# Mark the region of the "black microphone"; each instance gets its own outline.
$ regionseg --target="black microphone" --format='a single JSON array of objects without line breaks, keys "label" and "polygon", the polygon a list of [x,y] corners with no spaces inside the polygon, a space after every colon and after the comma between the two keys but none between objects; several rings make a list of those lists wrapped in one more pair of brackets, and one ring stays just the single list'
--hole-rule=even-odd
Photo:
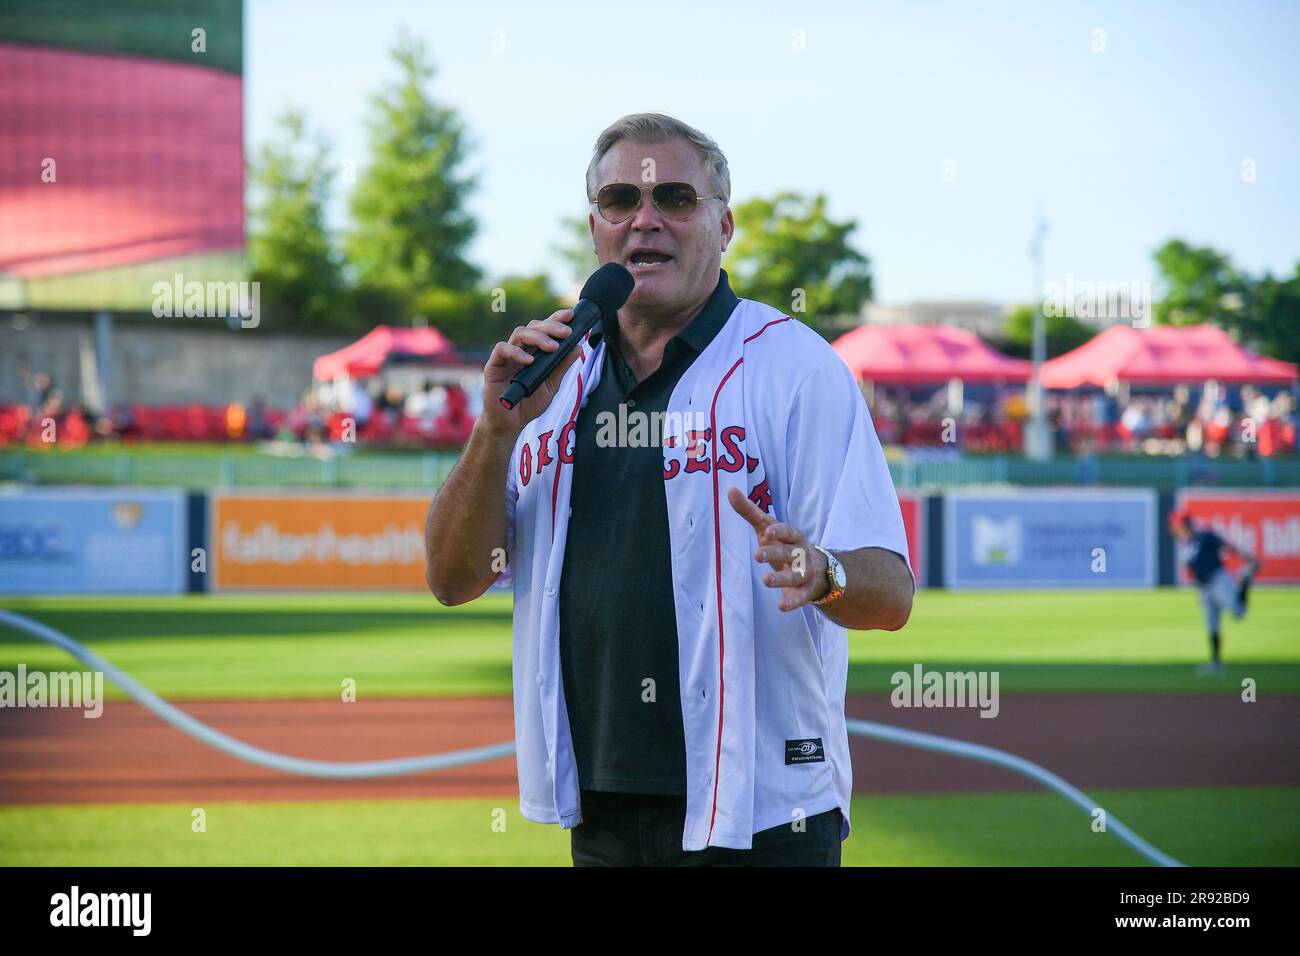
[{"label": "black microphone", "polygon": [[551,352],[541,352],[528,345],[525,350],[540,357],[536,361],[523,367],[512,379],[500,398],[501,405],[509,410],[536,391],[564,361],[591,327],[604,316],[614,315],[625,303],[633,290],[635,279],[623,265],[611,262],[604,265],[591,275],[582,289],[570,323],[571,335],[559,341],[559,347]]}]

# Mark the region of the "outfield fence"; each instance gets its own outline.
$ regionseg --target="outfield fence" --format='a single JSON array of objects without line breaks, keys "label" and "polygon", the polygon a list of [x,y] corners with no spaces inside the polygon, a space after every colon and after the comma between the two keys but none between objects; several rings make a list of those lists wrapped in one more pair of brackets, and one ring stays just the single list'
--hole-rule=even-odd
[{"label": "outfield fence", "polygon": [[[375,488],[437,489],[445,480],[460,455],[451,451],[402,454],[363,452],[337,455],[323,460],[314,457],[286,458],[252,454],[212,455],[106,453],[53,450],[45,451],[9,450],[0,453],[0,480],[29,484],[163,485],[196,490],[239,487]],[[1147,487],[1168,491],[1186,487],[1264,488],[1300,486],[1300,458],[1233,460],[1186,456],[1171,458],[1112,456],[1093,458],[1061,458],[1039,463],[1019,456],[993,455],[944,458],[908,458],[888,463],[898,490],[933,490],[974,485],[1053,485]]]},{"label": "outfield fence", "polygon": [[[164,721],[213,748],[243,761],[281,772],[330,779],[355,779],[422,773],[504,758],[515,754],[515,743],[508,742],[433,755],[370,761],[339,762],[314,760],[275,753],[233,738],[192,717],[148,689],[125,672],[70,637],[36,620],[0,609],[0,623],[62,649],[84,665],[102,673],[139,704]],[[996,748],[852,718],[847,723],[849,734],[995,765],[1033,780],[1069,801],[1095,820],[1104,813],[1105,830],[1152,863],[1166,868],[1185,865],[1144,840],[1080,790],[1040,765]]]}]

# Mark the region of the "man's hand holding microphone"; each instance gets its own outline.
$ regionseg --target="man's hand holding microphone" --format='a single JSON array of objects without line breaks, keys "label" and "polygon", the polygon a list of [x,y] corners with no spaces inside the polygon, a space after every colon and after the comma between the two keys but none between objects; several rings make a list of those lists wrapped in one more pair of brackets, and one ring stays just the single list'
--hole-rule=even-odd
[{"label": "man's hand holding microphone", "polygon": [[579,349],[572,350],[534,393],[507,410],[500,401],[511,382],[519,372],[560,348],[562,341],[574,335],[570,324],[575,312],[570,308],[556,311],[547,318],[531,321],[528,325],[515,328],[507,341],[496,344],[484,369],[483,396],[483,412],[475,428],[482,427],[495,434],[509,437],[512,449],[514,440],[526,425],[549,407],[567,370],[580,355]]},{"label": "man's hand holding microphone", "polygon": [[573,362],[581,355],[577,343],[603,316],[617,313],[631,293],[634,282],[631,273],[618,263],[607,263],[589,278],[575,307],[516,328],[505,342],[497,342],[484,369],[483,411],[455,468],[431,505],[426,525],[426,583],[442,604],[461,604],[480,596],[501,573],[496,556],[504,552],[506,536],[505,489],[506,470],[515,443],[524,427],[548,408]]}]

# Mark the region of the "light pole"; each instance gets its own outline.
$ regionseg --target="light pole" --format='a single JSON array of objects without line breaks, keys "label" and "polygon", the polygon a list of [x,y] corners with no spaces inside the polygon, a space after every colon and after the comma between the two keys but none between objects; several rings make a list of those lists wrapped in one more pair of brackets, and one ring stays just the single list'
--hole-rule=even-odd
[{"label": "light pole", "polygon": [[1052,452],[1052,437],[1046,422],[1044,397],[1040,377],[1041,367],[1045,359],[1045,319],[1043,307],[1043,295],[1044,281],[1042,260],[1043,244],[1048,231],[1048,225],[1040,210],[1037,224],[1031,237],[1028,250],[1033,266],[1034,284],[1032,342],[1032,368],[1027,397],[1031,415],[1025,438],[1025,452],[1031,460],[1042,461],[1050,459]]}]

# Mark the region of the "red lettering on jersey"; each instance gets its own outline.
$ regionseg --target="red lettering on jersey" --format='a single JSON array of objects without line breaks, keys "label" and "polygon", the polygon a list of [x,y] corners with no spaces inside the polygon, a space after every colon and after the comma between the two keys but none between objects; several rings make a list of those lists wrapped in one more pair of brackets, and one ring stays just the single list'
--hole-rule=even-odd
[{"label": "red lettering on jersey", "polygon": [[558,442],[558,448],[559,460],[563,463],[574,463],[574,452],[576,425],[575,421],[569,421],[561,430]]},{"label": "red lettering on jersey", "polygon": [[553,461],[549,448],[549,441],[553,432],[549,431],[539,435],[538,439],[539,443],[537,458],[537,467],[539,471],[549,464]]},{"label": "red lettering on jersey", "polygon": [[751,457],[747,459],[747,473],[753,473],[760,463],[758,459]]},{"label": "red lettering on jersey", "polygon": [[769,489],[768,479],[765,479],[753,488],[749,496],[750,500],[754,502],[760,509],[768,513],[772,513],[772,496]]},{"label": "red lettering on jersey", "polygon": [[688,431],[686,437],[686,459],[685,472],[707,472],[711,469],[709,459],[706,453],[705,443],[712,440],[711,429],[707,428],[701,431]]},{"label": "red lettering on jersey", "polygon": [[523,447],[521,452],[519,470],[520,483],[525,486],[529,483],[532,471],[532,456],[531,445],[526,443]]},{"label": "red lettering on jersey", "polygon": [[680,472],[680,462],[674,458],[666,461],[663,473],[664,480],[668,480],[674,478]]},{"label": "red lettering on jersey", "polygon": [[744,428],[739,426],[729,426],[721,431],[720,436],[722,445],[727,454],[717,460],[717,467],[720,472],[735,472],[739,471],[745,458],[741,445],[745,435]]}]

